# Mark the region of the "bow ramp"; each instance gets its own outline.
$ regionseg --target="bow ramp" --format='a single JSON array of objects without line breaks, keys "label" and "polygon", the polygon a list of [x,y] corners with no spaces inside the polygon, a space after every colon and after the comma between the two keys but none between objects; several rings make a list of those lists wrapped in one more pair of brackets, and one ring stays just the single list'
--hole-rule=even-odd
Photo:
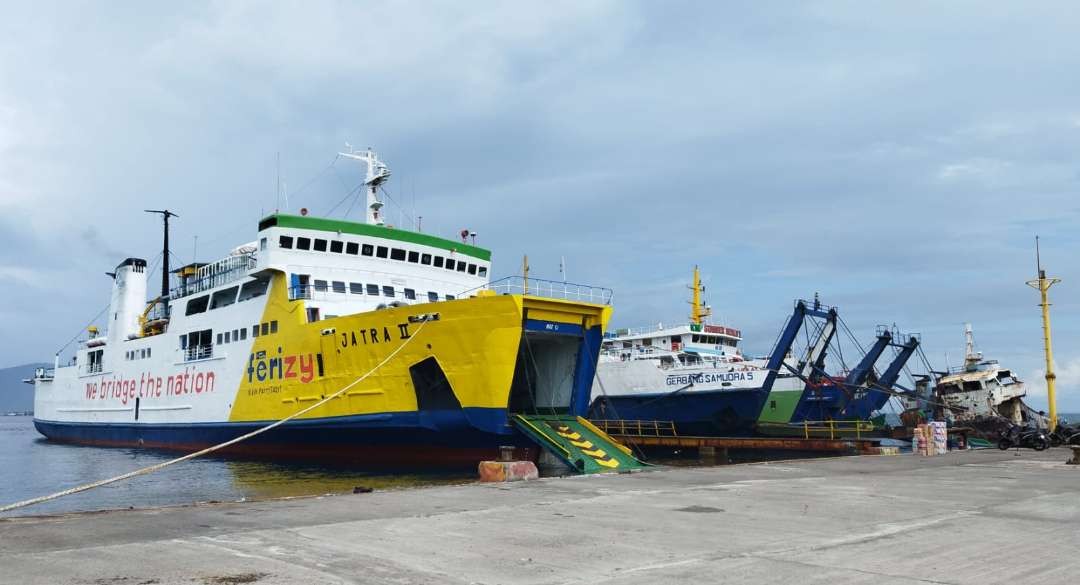
[{"label": "bow ramp", "polygon": [[544,448],[567,464],[570,468],[584,474],[627,471],[641,469],[646,465],[635,458],[631,453],[630,449],[620,444],[594,425],[582,417],[566,415],[524,415],[518,414],[513,417],[514,425]]}]

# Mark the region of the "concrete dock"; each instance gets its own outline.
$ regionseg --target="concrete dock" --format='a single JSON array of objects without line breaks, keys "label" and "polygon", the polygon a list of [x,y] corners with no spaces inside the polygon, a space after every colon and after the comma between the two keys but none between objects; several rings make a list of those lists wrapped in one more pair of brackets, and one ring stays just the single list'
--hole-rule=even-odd
[{"label": "concrete dock", "polygon": [[703,468],[672,468],[625,475],[579,477],[508,484],[477,484],[340,496],[0,520],[0,582],[27,584],[134,584],[327,583],[404,584],[690,583],[909,584],[914,583],[985,584],[1070,583],[1080,576],[1080,466],[1064,465],[1068,450],[1054,449],[1042,453],[986,451],[955,453],[933,458],[910,456],[856,457]]}]

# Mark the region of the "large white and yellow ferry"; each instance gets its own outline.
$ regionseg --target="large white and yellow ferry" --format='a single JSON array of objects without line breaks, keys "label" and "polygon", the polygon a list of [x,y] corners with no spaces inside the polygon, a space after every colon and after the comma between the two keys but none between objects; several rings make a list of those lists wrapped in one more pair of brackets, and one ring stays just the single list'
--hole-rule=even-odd
[{"label": "large white and yellow ferry", "polygon": [[462,465],[493,457],[502,444],[525,449],[533,443],[510,424],[514,413],[586,414],[602,337],[610,315],[610,290],[514,278],[491,283],[491,252],[473,244],[384,225],[378,189],[391,173],[373,151],[341,153],[366,165],[366,221],[351,221],[275,213],[260,220],[255,240],[213,263],[185,265],[168,278],[168,212],[164,212],[166,229],[163,280],[161,296],[147,300],[147,261],[131,257],[117,265],[103,334],[93,328],[68,363],[35,374],[35,427],[49,439],[72,443],[190,450],[220,443],[290,416],[374,372],[325,404],[273,430],[230,447],[229,451],[262,456],[301,456],[384,465],[419,464]]}]

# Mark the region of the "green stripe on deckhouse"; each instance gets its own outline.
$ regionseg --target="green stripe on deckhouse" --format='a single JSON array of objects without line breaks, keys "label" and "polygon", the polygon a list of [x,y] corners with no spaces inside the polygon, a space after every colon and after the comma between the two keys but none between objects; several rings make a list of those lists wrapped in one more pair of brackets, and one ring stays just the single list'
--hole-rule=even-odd
[{"label": "green stripe on deckhouse", "polygon": [[490,261],[491,251],[482,248],[421,233],[349,221],[280,214],[276,214],[263,219],[260,223],[260,229],[274,225],[281,227],[347,233],[395,240],[439,248],[470,256],[481,260]]}]

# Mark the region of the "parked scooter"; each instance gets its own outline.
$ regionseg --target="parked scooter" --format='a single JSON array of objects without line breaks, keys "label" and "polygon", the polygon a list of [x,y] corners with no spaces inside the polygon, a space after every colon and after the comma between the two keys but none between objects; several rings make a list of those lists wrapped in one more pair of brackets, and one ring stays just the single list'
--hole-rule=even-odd
[{"label": "parked scooter", "polygon": [[1073,445],[1080,445],[1080,428],[1070,426],[1063,424],[1059,424],[1053,433],[1048,434],[1052,446]]},{"label": "parked scooter", "polygon": [[1047,449],[1051,444],[1050,439],[1045,431],[1041,429],[1022,427],[1014,425],[1005,433],[1001,437],[998,442],[998,447],[1002,450],[1007,450],[1013,447],[1025,447],[1040,451]]}]

